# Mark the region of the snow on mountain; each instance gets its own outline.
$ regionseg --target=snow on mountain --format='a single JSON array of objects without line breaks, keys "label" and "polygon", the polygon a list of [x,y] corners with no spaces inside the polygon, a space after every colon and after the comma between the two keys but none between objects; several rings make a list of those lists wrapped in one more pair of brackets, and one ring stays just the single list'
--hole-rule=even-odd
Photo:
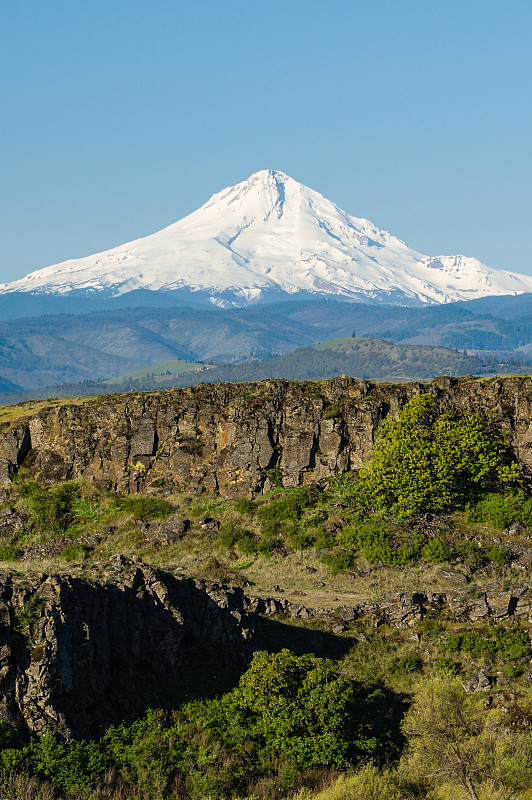
[{"label": "snow on mountain", "polygon": [[35,271],[20,280],[0,285],[0,294],[15,292],[66,294],[74,290],[99,291],[117,295],[137,289],[205,291],[212,302],[221,305],[245,305],[265,297],[274,290],[292,294],[302,291],[323,295],[393,303],[442,303],[488,296],[532,292],[532,277],[489,268],[476,259],[463,256],[425,256],[408,247],[405,243],[365,219],[352,216],[321,195],[278,171],[262,169],[243,182],[215,194],[202,207],[183,219],[154,234],[92,256],[71,260]]}]

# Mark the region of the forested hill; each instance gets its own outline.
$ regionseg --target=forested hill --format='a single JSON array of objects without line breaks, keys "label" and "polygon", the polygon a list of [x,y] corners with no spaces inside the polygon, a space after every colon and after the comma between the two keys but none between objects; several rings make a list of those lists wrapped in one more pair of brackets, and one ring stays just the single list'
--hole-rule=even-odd
[{"label": "forested hill", "polygon": [[304,347],[284,356],[259,360],[250,360],[237,364],[217,367],[206,372],[184,375],[182,385],[191,385],[196,382],[249,381],[271,378],[284,378],[294,380],[309,380],[331,378],[343,375],[364,379],[383,380],[428,380],[443,374],[457,376],[470,374],[491,375],[501,372],[515,372],[517,364],[529,363],[510,358],[505,365],[493,358],[466,355],[455,350],[438,346],[397,345],[382,339],[367,338],[341,338],[321,343],[312,347]]},{"label": "forested hill", "polygon": [[[248,359],[285,355],[301,347],[309,348],[319,342],[353,335],[381,339],[401,345],[431,345],[483,353],[482,358],[493,356],[500,360],[529,358],[532,347],[532,295],[493,299],[488,304],[476,301],[418,308],[308,299],[241,309],[202,309],[174,307],[116,309],[82,314],[73,313],[75,305],[65,314],[8,320],[0,302],[0,391],[32,392],[47,387],[90,381],[103,381],[171,360],[233,364]],[[429,376],[454,371],[443,362],[439,367],[404,372],[407,377]],[[457,374],[480,371],[472,364],[455,369]],[[385,372],[359,371],[355,374],[368,374],[376,378],[385,376]],[[298,377],[301,373],[290,372],[287,377]],[[148,303],[143,295],[137,302]],[[268,366],[274,370],[276,361]]]},{"label": "forested hill", "polygon": [[201,383],[242,382],[278,378],[294,380],[316,380],[336,377],[342,375],[363,379],[389,381],[429,380],[440,375],[459,376],[470,375],[489,376],[498,374],[529,373],[532,369],[530,361],[511,356],[502,361],[493,356],[471,356],[446,347],[423,345],[397,345],[381,339],[343,338],[333,340],[309,347],[303,347],[290,354],[271,358],[246,360],[241,363],[207,367],[186,371],[171,366],[184,362],[170,361],[156,364],[145,370],[108,381],[89,381],[77,384],[61,385],[24,395],[14,393],[4,395],[4,402],[15,402],[24,399],[58,396],[67,396],[186,387]]}]

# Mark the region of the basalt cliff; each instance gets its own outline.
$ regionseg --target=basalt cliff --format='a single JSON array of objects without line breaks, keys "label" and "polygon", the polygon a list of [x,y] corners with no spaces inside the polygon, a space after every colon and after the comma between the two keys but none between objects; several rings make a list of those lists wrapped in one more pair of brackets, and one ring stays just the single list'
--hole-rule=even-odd
[{"label": "basalt cliff", "polygon": [[277,474],[287,487],[310,483],[347,470],[358,470],[370,457],[377,429],[388,414],[396,414],[406,401],[427,391],[436,398],[439,409],[457,412],[482,411],[491,414],[526,470],[532,473],[532,377],[441,379],[429,383],[379,384],[343,377],[332,380],[315,382],[266,381],[254,384],[201,385],[186,389],[161,392],[118,395],[43,404],[31,413],[31,405],[16,407],[16,415],[0,418],[0,485],[6,488],[22,464],[30,466],[32,472],[43,485],[78,477],[124,492],[185,489],[190,492],[217,491],[224,497],[250,497],[268,490]]}]

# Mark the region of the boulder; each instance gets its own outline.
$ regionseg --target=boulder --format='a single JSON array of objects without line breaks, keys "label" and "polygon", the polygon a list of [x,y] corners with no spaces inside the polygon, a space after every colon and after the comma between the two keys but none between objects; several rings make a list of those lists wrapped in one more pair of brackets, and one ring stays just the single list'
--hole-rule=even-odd
[{"label": "boulder", "polygon": [[442,567],[444,568],[439,569],[437,574],[440,579],[452,584],[459,585],[465,585],[469,582],[469,578],[461,572],[452,569],[447,567]]},{"label": "boulder", "polygon": [[473,673],[461,682],[466,693],[471,694],[481,691],[486,691],[490,689],[491,683],[490,679],[484,670],[480,669]]}]

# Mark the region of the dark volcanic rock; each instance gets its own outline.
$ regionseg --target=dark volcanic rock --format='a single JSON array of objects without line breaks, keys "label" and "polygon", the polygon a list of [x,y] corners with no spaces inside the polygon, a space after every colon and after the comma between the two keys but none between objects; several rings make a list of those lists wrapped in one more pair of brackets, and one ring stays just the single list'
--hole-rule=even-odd
[{"label": "dark volcanic rock", "polygon": [[79,736],[95,731],[102,725],[119,722],[126,714],[141,711],[146,704],[157,700],[154,689],[158,681],[174,677],[179,668],[185,668],[190,648],[206,652],[213,650],[221,662],[233,663],[246,660],[251,633],[241,591],[192,580],[179,580],[168,574],[118,557],[106,566],[107,582],[92,581],[73,576],[40,574],[26,581],[7,574],[0,583],[0,717],[19,733],[55,728],[64,736]]},{"label": "dark volcanic rock", "polygon": [[[270,380],[254,384],[219,384],[165,392],[110,396],[67,404],[57,403],[0,424],[0,487],[8,487],[12,476],[23,462],[30,463],[38,481],[46,485],[76,476],[124,491],[180,489],[193,494],[206,490],[217,490],[225,497],[249,497],[269,490],[280,472],[285,487],[315,483],[347,469],[360,469],[371,457],[376,430],[388,414],[397,415],[406,401],[427,391],[435,397],[438,409],[460,413],[483,410],[492,414],[501,432],[505,434],[529,476],[532,472],[532,378],[514,377],[478,380],[473,378],[437,380],[431,383],[379,384],[344,377],[311,383]],[[337,416],[328,419],[327,410],[331,405],[338,409]]]}]

